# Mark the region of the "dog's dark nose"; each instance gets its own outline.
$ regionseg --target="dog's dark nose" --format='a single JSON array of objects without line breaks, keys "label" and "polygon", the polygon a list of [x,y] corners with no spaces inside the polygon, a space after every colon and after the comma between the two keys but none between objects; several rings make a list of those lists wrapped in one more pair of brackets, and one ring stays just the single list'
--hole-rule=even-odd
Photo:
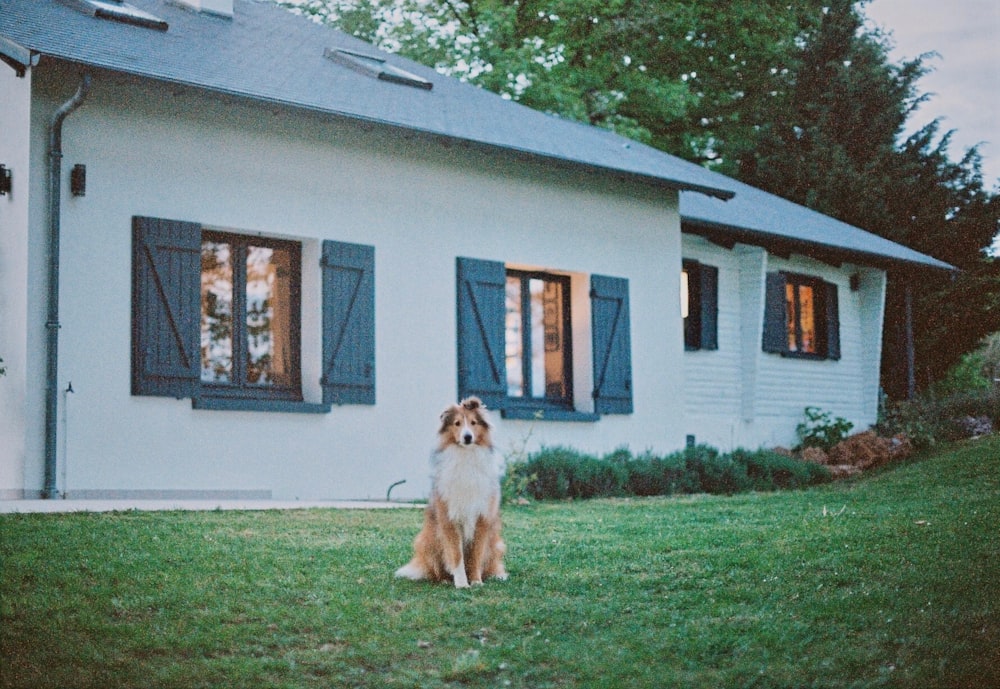
[{"label": "dog's dark nose", "polygon": [[473,439],[473,437],[471,433],[468,432],[463,435],[463,443],[467,445],[472,443]]}]

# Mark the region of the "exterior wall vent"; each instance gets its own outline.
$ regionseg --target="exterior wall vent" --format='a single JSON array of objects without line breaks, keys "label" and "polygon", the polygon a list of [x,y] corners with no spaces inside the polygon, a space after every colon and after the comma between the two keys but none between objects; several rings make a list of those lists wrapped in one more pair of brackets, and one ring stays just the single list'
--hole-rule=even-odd
[{"label": "exterior wall vent", "polygon": [[384,81],[410,86],[426,90],[430,90],[434,87],[432,82],[409,72],[386,63],[385,59],[345,49],[325,48],[324,56],[336,63],[368,76]]},{"label": "exterior wall vent", "polygon": [[65,4],[83,13],[99,18],[167,32],[169,27],[166,21],[120,0],[60,0]]}]

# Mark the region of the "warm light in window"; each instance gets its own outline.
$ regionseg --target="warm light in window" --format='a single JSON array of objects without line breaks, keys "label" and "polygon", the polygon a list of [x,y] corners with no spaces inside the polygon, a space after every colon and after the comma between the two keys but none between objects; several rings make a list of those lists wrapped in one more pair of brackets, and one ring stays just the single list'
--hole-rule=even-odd
[{"label": "warm light in window", "polygon": [[798,284],[789,282],[786,286],[786,302],[788,351],[792,352],[817,353],[817,342],[815,322],[815,314],[814,291],[812,285]]},{"label": "warm light in window", "polygon": [[681,275],[680,294],[680,301],[682,318],[684,319],[688,318],[690,305],[689,304],[689,274],[687,270],[683,270]]}]

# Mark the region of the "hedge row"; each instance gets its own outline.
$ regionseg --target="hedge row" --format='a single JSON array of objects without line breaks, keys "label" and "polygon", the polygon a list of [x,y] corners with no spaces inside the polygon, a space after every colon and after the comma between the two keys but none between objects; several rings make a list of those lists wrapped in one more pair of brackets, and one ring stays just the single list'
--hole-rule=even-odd
[{"label": "hedge row", "polygon": [[536,499],[576,499],[604,497],[669,495],[699,493],[730,494],[749,491],[770,491],[808,486],[831,480],[828,468],[764,450],[753,451],[739,450],[724,455],[712,447],[700,445],[665,456],[649,454],[634,456],[626,449],[620,449],[601,458],[564,447],[543,448],[524,460],[509,463],[504,487],[506,498],[530,497]]}]

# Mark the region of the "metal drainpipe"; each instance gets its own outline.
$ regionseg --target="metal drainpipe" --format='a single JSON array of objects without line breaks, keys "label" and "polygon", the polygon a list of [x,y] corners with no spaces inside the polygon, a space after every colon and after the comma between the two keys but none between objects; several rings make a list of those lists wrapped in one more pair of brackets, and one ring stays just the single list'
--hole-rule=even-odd
[{"label": "metal drainpipe", "polygon": [[62,147],[62,127],[64,119],[80,106],[89,91],[91,80],[90,74],[84,73],[76,93],[54,113],[51,123],[49,141],[49,256],[48,276],[47,357],[44,486],[42,497],[47,499],[56,498],[57,452],[58,371],[59,291],[59,255]]}]

